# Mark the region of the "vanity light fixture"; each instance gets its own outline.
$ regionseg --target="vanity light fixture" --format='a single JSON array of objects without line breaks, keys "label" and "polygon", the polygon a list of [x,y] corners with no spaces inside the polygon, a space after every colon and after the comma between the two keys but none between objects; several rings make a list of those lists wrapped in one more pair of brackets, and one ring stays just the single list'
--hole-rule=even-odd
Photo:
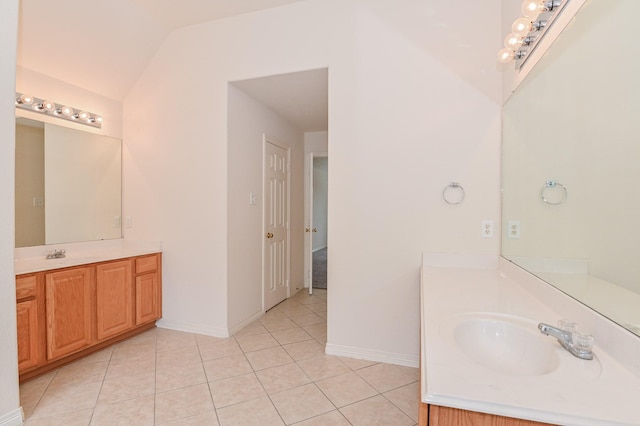
[{"label": "vanity light fixture", "polygon": [[512,26],[512,32],[505,37],[504,44],[505,47],[498,52],[498,62],[503,63],[514,61],[516,69],[521,68],[542,37],[553,21],[570,0],[524,0],[521,9],[524,16],[515,20]]},{"label": "vanity light fixture", "polygon": [[101,129],[103,118],[96,114],[81,110],[77,110],[71,107],[64,105],[58,105],[51,101],[38,98],[26,94],[16,93],[16,98],[15,102],[16,108],[19,108],[79,123]]}]

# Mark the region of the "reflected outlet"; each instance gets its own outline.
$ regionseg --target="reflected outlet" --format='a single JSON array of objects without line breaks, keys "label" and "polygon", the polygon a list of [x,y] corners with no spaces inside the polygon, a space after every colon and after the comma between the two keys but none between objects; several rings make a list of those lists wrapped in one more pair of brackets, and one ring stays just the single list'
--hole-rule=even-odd
[{"label": "reflected outlet", "polygon": [[519,239],[520,237],[520,221],[514,220],[510,220],[509,222],[508,220],[507,231],[507,237],[510,239]]}]

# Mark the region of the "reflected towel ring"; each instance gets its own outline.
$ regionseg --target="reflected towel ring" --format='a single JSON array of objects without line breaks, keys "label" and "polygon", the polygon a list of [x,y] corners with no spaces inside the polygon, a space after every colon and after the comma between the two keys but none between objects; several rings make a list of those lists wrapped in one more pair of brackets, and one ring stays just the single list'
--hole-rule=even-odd
[{"label": "reflected towel ring", "polygon": [[[542,199],[546,204],[553,205],[558,205],[562,204],[566,201],[568,193],[566,186],[563,185],[554,180],[550,180],[545,182],[545,184],[541,190],[540,195]],[[554,188],[562,188],[562,198],[558,201],[550,201],[545,194],[545,190],[552,189]]]},{"label": "reflected towel ring", "polygon": [[[443,189],[442,196],[444,201],[450,205],[454,205],[459,204],[463,202],[465,197],[465,192],[463,187],[457,182],[452,182]],[[458,192],[457,196],[453,195]]]}]

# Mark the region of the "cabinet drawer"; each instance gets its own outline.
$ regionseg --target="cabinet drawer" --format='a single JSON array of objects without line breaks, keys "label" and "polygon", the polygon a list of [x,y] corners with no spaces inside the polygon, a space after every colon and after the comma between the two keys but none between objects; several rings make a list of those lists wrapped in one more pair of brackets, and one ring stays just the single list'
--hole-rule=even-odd
[{"label": "cabinet drawer", "polygon": [[16,278],[16,299],[21,300],[29,298],[35,298],[36,294],[36,276],[25,276]]},{"label": "cabinet drawer", "polygon": [[136,274],[139,274],[154,271],[158,269],[158,255],[150,255],[152,256],[147,256],[136,259],[135,264],[135,270]]}]

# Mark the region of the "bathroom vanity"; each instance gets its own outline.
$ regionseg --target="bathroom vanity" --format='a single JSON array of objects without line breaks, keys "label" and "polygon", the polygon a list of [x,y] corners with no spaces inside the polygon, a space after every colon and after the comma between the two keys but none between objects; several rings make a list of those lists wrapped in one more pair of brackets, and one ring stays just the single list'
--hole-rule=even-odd
[{"label": "bathroom vanity", "polygon": [[[637,336],[591,310],[503,258],[496,256],[472,256],[425,253],[423,257],[421,309],[422,319],[420,425],[537,425],[552,424],[593,426],[640,425],[640,416],[637,412],[637,397],[640,393],[640,343]],[[578,322],[578,328],[595,336],[594,360],[579,359],[563,348],[555,338],[543,335],[538,329],[538,322],[554,323],[564,318]]]},{"label": "bathroom vanity", "polygon": [[[16,286],[19,374],[22,382],[59,366],[154,327],[162,312],[162,253],[152,246],[127,246],[120,241],[107,244],[98,251],[76,250],[67,250],[69,257],[46,260],[44,256],[17,258],[16,263]],[[74,252],[83,254],[74,256]]]}]

